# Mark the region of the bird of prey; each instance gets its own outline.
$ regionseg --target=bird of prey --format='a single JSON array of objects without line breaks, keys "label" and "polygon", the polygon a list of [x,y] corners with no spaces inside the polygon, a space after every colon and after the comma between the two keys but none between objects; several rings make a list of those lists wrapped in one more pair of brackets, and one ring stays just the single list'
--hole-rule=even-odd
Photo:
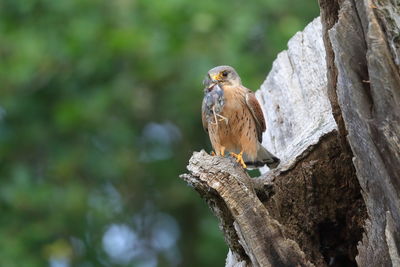
[{"label": "bird of prey", "polygon": [[281,161],[261,145],[262,139],[262,134],[266,129],[265,121],[262,110],[256,98],[254,93],[242,85],[240,77],[232,67],[228,66],[219,66],[209,70],[207,75],[203,83],[205,85],[204,92],[205,93],[202,105],[202,121],[205,131],[208,132],[211,143],[216,155],[220,156],[224,156],[226,151],[232,156],[245,168],[249,167],[254,168],[260,167],[266,165],[270,168],[275,168]]}]

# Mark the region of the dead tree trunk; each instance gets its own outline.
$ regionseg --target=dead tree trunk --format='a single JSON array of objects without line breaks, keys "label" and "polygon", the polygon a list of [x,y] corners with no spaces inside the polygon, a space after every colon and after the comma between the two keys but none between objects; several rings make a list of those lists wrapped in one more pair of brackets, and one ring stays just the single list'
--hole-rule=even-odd
[{"label": "dead tree trunk", "polygon": [[252,179],[229,158],[212,157],[203,151],[192,156],[188,166],[189,173],[180,176],[197,190],[220,220],[220,226],[230,249],[225,266],[370,266],[400,266],[400,77],[399,73],[400,53],[400,4],[389,0],[374,4],[369,0],[357,1],[352,0],[336,1],[320,0],[321,17],[310,23],[303,32],[297,34],[289,41],[288,50],[279,54],[257,96],[263,106],[267,121],[267,131],[263,137],[263,144],[282,159],[280,167],[272,172],[264,168],[260,177]]},{"label": "dead tree trunk", "polygon": [[347,138],[354,156],[353,160],[357,175],[368,212],[368,216],[362,241],[358,247],[357,263],[361,266],[400,266],[400,104],[400,2],[396,0],[330,1],[320,0],[322,15],[324,23],[325,44],[328,48],[328,65],[334,75],[330,75],[331,83],[330,91],[336,96],[331,98],[332,104],[340,109],[341,113],[336,116],[337,120],[342,121],[339,125],[343,132],[347,131]]}]

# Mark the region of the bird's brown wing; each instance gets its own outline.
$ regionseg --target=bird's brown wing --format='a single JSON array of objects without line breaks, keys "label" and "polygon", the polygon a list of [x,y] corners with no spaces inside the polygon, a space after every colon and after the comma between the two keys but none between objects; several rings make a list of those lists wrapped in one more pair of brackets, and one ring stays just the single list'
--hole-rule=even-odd
[{"label": "bird's brown wing", "polygon": [[249,90],[249,91],[246,95],[246,102],[247,106],[251,112],[252,115],[256,123],[257,136],[260,143],[261,141],[262,143],[262,134],[266,129],[266,125],[263,113],[260,105],[257,99],[256,98],[254,93]]},{"label": "bird's brown wing", "polygon": [[206,112],[205,110],[206,106],[205,102],[205,98],[204,97],[202,104],[202,121],[203,127],[206,132],[208,132],[208,122],[206,118]]}]

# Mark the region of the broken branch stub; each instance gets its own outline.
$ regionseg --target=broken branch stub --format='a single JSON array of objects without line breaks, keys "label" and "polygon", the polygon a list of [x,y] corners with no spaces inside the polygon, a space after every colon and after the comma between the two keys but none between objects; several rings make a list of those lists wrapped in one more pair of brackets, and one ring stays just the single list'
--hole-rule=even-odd
[{"label": "broken branch stub", "polygon": [[183,179],[198,191],[201,196],[206,199],[211,208],[220,220],[226,239],[231,251],[239,262],[246,262],[252,266],[313,266],[306,259],[305,254],[302,252],[297,243],[284,237],[282,226],[270,216],[267,210],[256,195],[251,178],[248,175],[243,169],[228,158],[218,157],[208,155],[204,150],[200,152],[195,152],[189,162],[188,169],[190,174],[180,175]]}]

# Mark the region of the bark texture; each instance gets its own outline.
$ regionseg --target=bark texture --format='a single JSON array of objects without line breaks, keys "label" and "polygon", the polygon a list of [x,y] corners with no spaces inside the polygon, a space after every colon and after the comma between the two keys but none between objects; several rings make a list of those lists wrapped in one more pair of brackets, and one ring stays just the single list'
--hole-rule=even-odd
[{"label": "bark texture", "polygon": [[377,1],[321,1],[322,12],[328,13],[332,6],[337,6],[336,22],[324,21],[326,33],[329,37],[325,39],[326,46],[333,47],[329,62],[335,61],[331,68],[338,74],[331,83],[337,85],[333,88],[337,95],[335,105],[340,107],[344,122],[343,126],[348,133],[347,138],[354,156],[353,162],[357,172],[357,176],[361,186],[369,217],[365,227],[365,232],[362,242],[358,247],[359,253],[356,260],[360,266],[400,266],[399,250],[400,242],[400,82],[399,68],[400,28],[400,2],[387,0]]},{"label": "bark texture", "polygon": [[282,226],[270,216],[268,211],[257,196],[252,183],[251,179],[243,169],[231,159],[207,155],[205,151],[195,153],[190,160],[188,168],[190,175],[182,175],[181,177],[194,187],[207,202],[211,208],[220,220],[226,239],[234,258],[234,265],[241,264],[245,266],[251,262],[251,266],[293,266],[297,265],[306,266],[312,266],[306,260],[304,254],[296,243],[292,240],[285,238],[283,234]]},{"label": "bark texture", "polygon": [[320,0],[321,16],[308,25],[303,32],[298,33],[288,42],[288,50],[279,54],[270,73],[256,94],[264,109],[267,125],[262,144],[282,159],[281,165],[275,170],[262,169],[261,177],[251,178],[230,158],[212,157],[203,151],[194,153],[188,164],[189,173],[180,176],[203,197],[217,217],[229,248],[225,266],[400,266],[400,74],[400,2],[396,0],[385,0],[374,2],[367,0]]}]

